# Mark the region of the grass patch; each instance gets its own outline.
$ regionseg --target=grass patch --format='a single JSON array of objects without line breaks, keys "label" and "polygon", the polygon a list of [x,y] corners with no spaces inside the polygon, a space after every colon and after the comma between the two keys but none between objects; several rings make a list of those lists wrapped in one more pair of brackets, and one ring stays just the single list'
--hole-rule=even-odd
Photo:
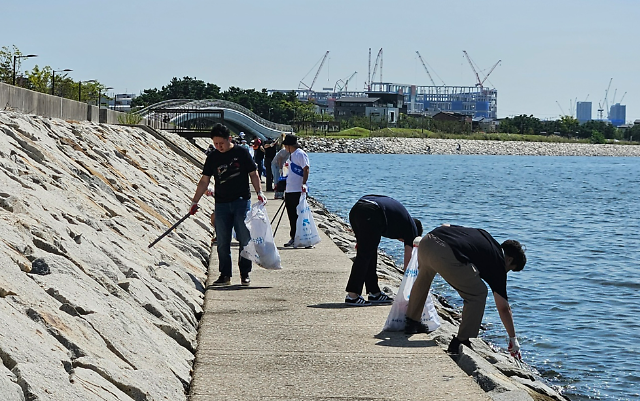
[{"label": "grass patch", "polygon": [[590,139],[577,139],[562,137],[555,135],[544,136],[542,135],[529,135],[498,133],[476,132],[468,134],[455,134],[440,132],[434,132],[424,129],[396,128],[387,128],[371,131],[364,128],[356,127],[334,133],[320,134],[314,135],[317,136],[336,138],[358,138],[377,137],[384,138],[388,137],[407,138],[421,138],[444,139],[469,140],[521,141],[528,142],[574,143],[590,143]]}]

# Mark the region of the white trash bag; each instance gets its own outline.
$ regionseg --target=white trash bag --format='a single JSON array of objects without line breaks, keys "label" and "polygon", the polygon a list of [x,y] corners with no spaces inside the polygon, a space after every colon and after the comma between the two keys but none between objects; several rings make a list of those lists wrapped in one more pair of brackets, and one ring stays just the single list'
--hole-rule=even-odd
[{"label": "white trash bag", "polygon": [[[383,331],[400,331],[404,330],[406,322],[405,316],[409,301],[411,290],[418,274],[418,245],[421,238],[418,237],[414,242],[411,259],[406,269],[397,294],[395,298],[383,329]],[[427,326],[431,332],[440,327],[440,320],[432,300],[431,292],[429,291],[423,310],[421,318],[421,322]]]},{"label": "white trash bag", "polygon": [[296,232],[294,240],[294,247],[309,247],[318,244],[321,240],[306,198],[306,193],[302,193],[296,210],[297,210]]},{"label": "white trash bag", "polygon": [[245,224],[250,232],[251,239],[241,252],[241,256],[254,262],[266,269],[281,269],[281,259],[274,241],[273,234],[265,206],[261,201],[253,204],[245,220]]}]

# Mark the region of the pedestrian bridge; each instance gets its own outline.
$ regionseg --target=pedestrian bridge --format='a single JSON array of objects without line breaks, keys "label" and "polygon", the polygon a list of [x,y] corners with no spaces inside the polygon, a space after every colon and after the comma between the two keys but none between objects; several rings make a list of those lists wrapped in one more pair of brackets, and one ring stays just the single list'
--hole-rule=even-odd
[{"label": "pedestrian bridge", "polygon": [[236,103],[223,100],[208,100],[174,99],[157,103],[142,109],[135,113],[146,119],[148,125],[156,129],[174,132],[184,137],[191,139],[197,137],[209,137],[211,129],[216,123],[223,123],[235,132],[243,132],[249,136],[253,135],[263,140],[268,138],[275,139],[283,133],[293,132],[293,128],[289,125],[279,124],[269,121],[259,116],[248,109]]}]

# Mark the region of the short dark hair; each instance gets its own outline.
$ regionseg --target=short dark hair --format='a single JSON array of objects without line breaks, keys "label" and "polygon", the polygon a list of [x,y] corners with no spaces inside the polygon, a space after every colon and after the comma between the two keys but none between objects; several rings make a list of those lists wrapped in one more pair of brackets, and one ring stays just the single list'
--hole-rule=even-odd
[{"label": "short dark hair", "polygon": [[231,136],[229,128],[224,125],[220,123],[216,123],[218,124],[215,124],[211,131],[211,138],[218,137],[227,139]]},{"label": "short dark hair", "polygon": [[525,250],[521,244],[518,241],[509,239],[503,242],[501,246],[506,256],[510,256],[513,260],[514,267],[513,271],[522,271],[526,263],[526,259]]},{"label": "short dark hair", "polygon": [[421,221],[416,218],[413,218],[413,219],[418,231],[418,236],[422,236],[423,232],[423,227]]}]

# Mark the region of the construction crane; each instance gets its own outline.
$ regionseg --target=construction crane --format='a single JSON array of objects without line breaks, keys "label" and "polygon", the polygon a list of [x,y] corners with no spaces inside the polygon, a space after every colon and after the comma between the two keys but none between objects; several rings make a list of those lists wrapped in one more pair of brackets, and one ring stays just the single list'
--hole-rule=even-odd
[{"label": "construction crane", "polygon": [[346,91],[349,83],[357,73],[357,71],[356,71],[344,80],[340,79],[336,82],[334,89],[334,92],[338,93],[339,92]]},{"label": "construction crane", "polygon": [[[314,85],[325,62],[329,54],[329,50],[328,52],[327,50],[320,62],[320,66],[317,70],[313,80],[311,83],[311,85],[307,86],[303,81],[307,76],[312,71],[315,66],[306,74],[300,82],[299,85],[298,89],[305,89],[311,91],[312,91],[313,85]],[[317,62],[316,65],[318,64]]]},{"label": "construction crane", "polygon": [[[609,82],[609,84],[605,92],[605,97],[598,111],[600,112],[600,119],[602,119],[602,113],[606,108],[607,114],[607,118],[609,118],[609,107],[607,97],[608,99],[608,95],[612,81],[612,77]],[[604,107],[605,109],[602,108]]]},{"label": "construction crane", "polygon": [[562,108],[559,102],[556,99],[556,102],[562,113],[562,116],[566,116],[566,114]]},{"label": "construction crane", "polygon": [[380,63],[380,77],[379,82],[382,82],[382,67],[383,49],[381,48],[378,53],[375,62],[373,72],[370,76],[369,81],[369,90],[371,90],[371,84],[376,74],[378,66],[378,63]]},{"label": "construction crane", "polygon": [[475,67],[467,52],[464,49],[463,52],[476,77],[477,82],[476,82],[475,86],[482,88],[484,83],[497,66],[498,65],[500,64],[501,60],[499,60],[493,65],[489,71],[482,80],[481,78],[480,80],[480,76]]},{"label": "construction crane", "polygon": [[626,90],[619,102],[621,105],[622,103],[622,102],[627,93]]},{"label": "construction crane", "polygon": [[421,56],[418,50],[416,53],[418,56],[427,74],[433,85],[433,86],[437,86],[436,85],[429,71],[426,66],[426,65]]}]

